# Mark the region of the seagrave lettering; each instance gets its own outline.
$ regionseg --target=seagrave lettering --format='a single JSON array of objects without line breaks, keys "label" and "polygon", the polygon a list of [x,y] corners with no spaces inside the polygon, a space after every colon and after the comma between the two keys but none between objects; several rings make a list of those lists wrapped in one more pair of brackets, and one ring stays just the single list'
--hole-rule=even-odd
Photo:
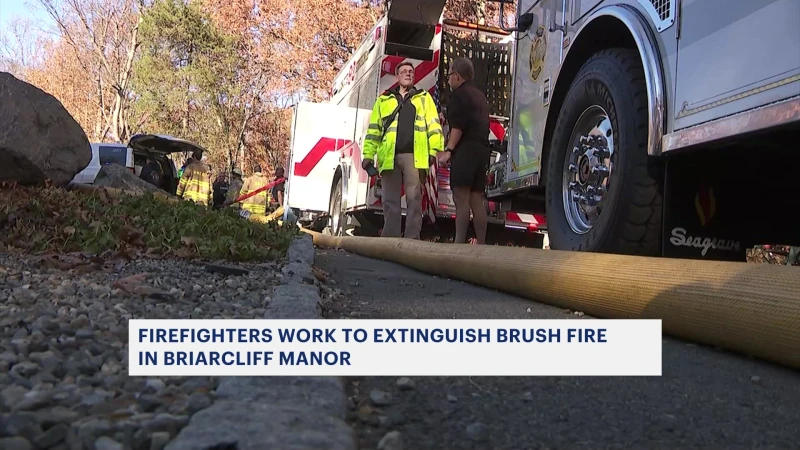
[{"label": "seagrave lettering", "polygon": [[672,228],[670,242],[673,246],[679,246],[697,248],[701,249],[701,256],[706,256],[709,249],[713,249],[723,251],[741,251],[741,245],[740,241],[722,239],[716,238],[687,236],[687,230],[680,227]]}]

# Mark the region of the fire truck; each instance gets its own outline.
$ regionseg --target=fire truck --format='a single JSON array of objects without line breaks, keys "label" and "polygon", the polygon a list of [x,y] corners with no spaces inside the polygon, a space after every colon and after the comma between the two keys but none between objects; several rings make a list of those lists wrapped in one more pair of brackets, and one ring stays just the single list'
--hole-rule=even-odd
[{"label": "fire truck", "polygon": [[[491,165],[487,197],[501,205],[499,209],[546,215],[551,249],[702,259],[742,261],[748,248],[762,244],[800,245],[798,174],[800,159],[800,0],[518,0],[515,26],[498,25],[512,34],[513,96],[508,129],[499,151],[501,157]],[[510,0],[490,0],[507,8]]]},{"label": "fire truck", "polygon": [[[388,2],[383,17],[377,22],[334,80],[330,101],[325,103],[299,102],[294,111],[287,175],[286,202],[303,225],[336,235],[348,234],[377,235],[382,224],[381,177],[371,177],[361,166],[361,150],[373,106],[379,95],[396,84],[395,69],[401,62],[411,62],[415,68],[415,87],[430,91],[444,116],[450,91],[444,75],[451,59],[460,56],[470,56],[476,68],[476,83],[486,94],[490,104],[490,144],[498,148],[506,136],[511,95],[511,33],[498,28],[442,19],[445,0]],[[498,203],[488,203],[490,222],[496,228],[520,230],[530,235],[542,235],[547,229],[543,214],[500,210]],[[438,202],[434,212],[436,223],[452,222],[455,212],[447,167],[437,167],[434,181]],[[500,158],[499,152],[492,152],[493,162]],[[405,195],[401,200],[405,216]]]}]

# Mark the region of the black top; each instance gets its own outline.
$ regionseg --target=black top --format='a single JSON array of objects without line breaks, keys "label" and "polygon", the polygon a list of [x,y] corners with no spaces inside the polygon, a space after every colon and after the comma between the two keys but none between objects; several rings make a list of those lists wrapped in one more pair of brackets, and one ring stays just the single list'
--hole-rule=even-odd
[{"label": "black top", "polygon": [[454,150],[454,154],[459,148],[476,144],[488,148],[489,126],[489,106],[485,96],[470,80],[457,87],[450,97],[447,106],[449,127],[461,130],[463,134]]},{"label": "black top", "polygon": [[417,92],[412,86],[409,90],[404,98],[399,92],[399,87],[389,91],[394,95],[401,106],[398,115],[398,120],[396,140],[395,154],[410,153],[414,153],[414,125],[416,114],[416,109],[409,99]]}]

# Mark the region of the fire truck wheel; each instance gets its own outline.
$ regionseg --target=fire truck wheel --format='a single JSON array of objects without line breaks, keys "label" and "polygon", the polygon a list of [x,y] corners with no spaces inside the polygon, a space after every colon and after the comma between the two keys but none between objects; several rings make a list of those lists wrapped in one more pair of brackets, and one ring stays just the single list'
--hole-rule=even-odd
[{"label": "fire truck wheel", "polygon": [[647,154],[648,132],[648,104],[643,68],[637,51],[617,48],[597,52],[582,67],[569,89],[555,126],[550,148],[546,187],[546,204],[550,245],[551,249],[657,256],[660,249],[662,195],[657,173]]},{"label": "fire truck wheel", "polygon": [[338,177],[335,183],[330,197],[329,208],[329,215],[328,224],[323,233],[335,236],[339,236],[343,235],[346,217],[341,208],[342,198],[342,189],[343,185],[341,177]]}]

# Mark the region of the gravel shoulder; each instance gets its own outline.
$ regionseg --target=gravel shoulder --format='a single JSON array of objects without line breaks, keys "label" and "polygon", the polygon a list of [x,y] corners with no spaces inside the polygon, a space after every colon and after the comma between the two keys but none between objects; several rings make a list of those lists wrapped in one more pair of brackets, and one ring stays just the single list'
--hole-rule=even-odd
[{"label": "gravel shoulder", "polygon": [[175,260],[141,260],[82,266],[80,271],[54,269],[52,260],[26,256],[0,254],[0,448],[8,450],[50,449],[161,450],[187,425],[193,414],[212,405],[219,380],[209,377],[127,377],[128,320],[133,318],[158,319],[206,319],[263,318],[269,306],[271,294],[283,277],[279,264],[226,264],[250,270],[247,275],[227,275],[207,272],[203,266]]},{"label": "gravel shoulder", "polygon": [[[796,448],[800,430],[800,374],[773,365],[671,338],[664,338],[662,378],[633,377],[605,378],[579,377],[419,377],[411,380],[388,377],[370,377],[349,381],[350,410],[349,422],[358,431],[361,449],[414,450],[506,449],[511,450],[540,449],[785,449]],[[369,259],[339,251],[318,251],[316,265],[327,271],[343,293],[328,306],[327,318],[376,319],[426,318],[447,319],[591,319],[589,317],[459,282],[433,277],[396,264]]]}]

